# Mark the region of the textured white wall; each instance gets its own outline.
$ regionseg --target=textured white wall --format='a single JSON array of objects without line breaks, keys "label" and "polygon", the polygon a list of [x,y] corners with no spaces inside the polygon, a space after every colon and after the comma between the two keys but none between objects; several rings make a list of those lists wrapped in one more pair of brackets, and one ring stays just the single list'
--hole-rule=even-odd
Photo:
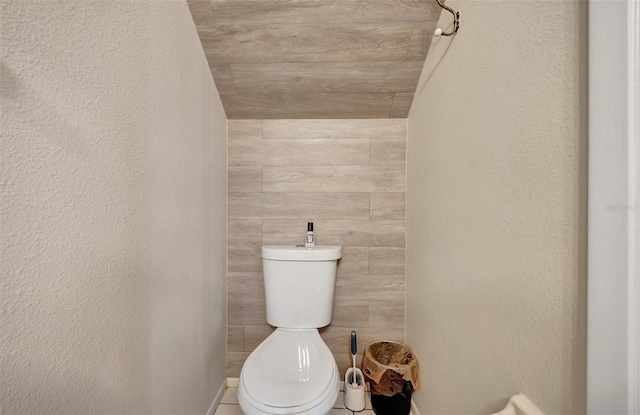
[{"label": "textured white wall", "polygon": [[185,1],[2,1],[2,81],[1,208],[2,342],[1,408],[5,414],[166,413],[205,413],[225,378],[226,296],[226,119]]},{"label": "textured white wall", "polygon": [[[457,0],[449,4],[462,12],[462,28],[457,36],[433,41],[420,84],[408,121],[407,294],[406,338],[420,360],[423,388],[414,395],[421,414],[485,414],[503,407],[508,396],[522,391],[547,414],[585,413],[586,169],[585,105],[586,101],[585,2],[570,1],[479,1]],[[451,16],[444,12],[440,22],[450,22]]]}]

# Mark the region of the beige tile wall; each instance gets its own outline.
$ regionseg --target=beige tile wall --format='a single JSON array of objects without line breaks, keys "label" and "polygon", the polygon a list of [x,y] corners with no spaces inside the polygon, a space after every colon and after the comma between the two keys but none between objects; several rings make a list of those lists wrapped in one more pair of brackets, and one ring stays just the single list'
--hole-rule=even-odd
[{"label": "beige tile wall", "polygon": [[404,341],[405,259],[406,119],[375,119],[371,120],[229,120],[228,271],[228,346],[227,375],[237,377],[246,358],[273,330],[266,322],[260,253],[261,244],[298,244],[303,242],[307,221],[313,221],[318,244],[343,245],[343,256],[339,263],[332,325],[321,330],[322,336],[333,352],[342,372],[350,365],[349,332],[356,329],[359,337],[359,355],[369,342],[382,339]]}]

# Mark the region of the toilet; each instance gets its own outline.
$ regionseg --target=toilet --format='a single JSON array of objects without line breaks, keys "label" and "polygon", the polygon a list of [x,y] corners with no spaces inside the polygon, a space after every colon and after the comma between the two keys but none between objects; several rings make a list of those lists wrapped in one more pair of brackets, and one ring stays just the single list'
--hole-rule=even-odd
[{"label": "toilet", "polygon": [[339,394],[340,376],[336,362],[331,352],[320,336],[318,329],[331,323],[335,286],[337,261],[341,256],[341,246],[316,246],[312,248],[283,245],[264,245],[262,249],[262,256],[267,322],[277,329],[251,353],[243,365],[238,386],[238,402],[246,415],[305,414],[321,415],[329,413]]}]

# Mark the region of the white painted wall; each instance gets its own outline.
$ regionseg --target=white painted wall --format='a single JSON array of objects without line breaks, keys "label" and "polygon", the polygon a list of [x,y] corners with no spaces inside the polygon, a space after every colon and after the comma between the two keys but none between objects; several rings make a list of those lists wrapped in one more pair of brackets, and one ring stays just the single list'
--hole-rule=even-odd
[{"label": "white painted wall", "polygon": [[[454,38],[440,38],[433,41],[408,121],[407,288],[406,338],[419,359],[423,384],[413,397],[421,414],[487,414],[503,408],[510,394],[523,393],[546,414],[585,413],[586,283],[586,3],[573,1],[516,2],[455,0],[447,4],[461,11],[461,29]],[[445,12],[440,20],[446,26],[452,17]]]},{"label": "white painted wall", "polygon": [[185,1],[1,1],[2,178],[0,196],[2,262],[1,267],[2,368],[0,405],[6,414],[167,413],[205,413],[224,381],[226,344],[226,119]]}]

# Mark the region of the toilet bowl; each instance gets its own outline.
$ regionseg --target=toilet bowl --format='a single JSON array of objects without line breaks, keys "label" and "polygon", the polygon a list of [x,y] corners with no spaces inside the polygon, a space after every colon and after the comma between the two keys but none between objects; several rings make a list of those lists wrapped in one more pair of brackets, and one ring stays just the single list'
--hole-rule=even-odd
[{"label": "toilet bowl", "polygon": [[247,415],[262,414],[326,414],[331,410],[339,393],[339,373],[334,357],[320,336],[317,329],[286,329],[278,328],[247,358],[241,373],[238,389],[238,399],[243,410]]},{"label": "toilet bowl", "polygon": [[330,412],[339,394],[340,376],[335,359],[317,330],[330,324],[332,314],[337,261],[341,256],[341,246],[317,246],[313,249],[297,246],[262,246],[262,255],[267,323],[278,328],[252,352],[243,365],[238,386],[238,401],[243,412],[248,415],[266,415],[295,414],[322,415]]}]

